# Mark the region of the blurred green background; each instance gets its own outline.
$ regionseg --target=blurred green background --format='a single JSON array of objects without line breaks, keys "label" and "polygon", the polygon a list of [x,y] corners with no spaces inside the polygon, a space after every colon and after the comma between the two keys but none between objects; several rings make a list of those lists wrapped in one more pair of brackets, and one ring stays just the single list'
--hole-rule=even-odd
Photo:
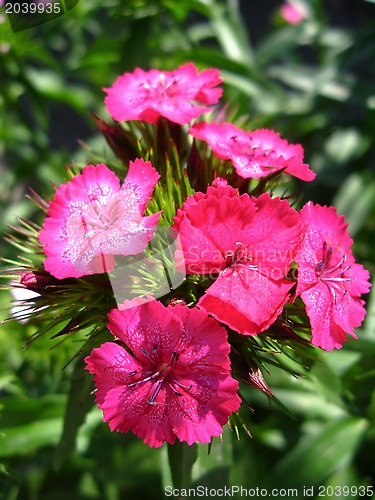
[{"label": "blurred green background", "polygon": [[[37,219],[40,214],[24,196],[30,186],[49,198],[52,194],[51,180],[57,183],[65,178],[65,164],[91,162],[91,147],[106,156],[107,147],[88,112],[95,112],[105,116],[102,88],[110,86],[118,75],[136,67],[172,69],[186,61],[193,61],[201,68],[213,66],[219,68],[225,81],[224,99],[229,100],[239,116],[249,116],[254,128],[272,127],[290,141],[304,145],[306,162],[318,173],[315,181],[307,185],[293,179],[291,187],[303,202],[310,199],[321,204],[332,204],[347,217],[356,257],[372,274],[374,270],[375,180],[375,2],[370,0],[295,0],[305,19],[293,26],[280,17],[280,2],[247,0],[82,0],[66,15],[29,30],[13,33],[2,7],[0,13],[0,233],[5,234],[18,216]],[[253,438],[242,432],[240,441],[226,431],[222,445],[215,441],[210,456],[202,445],[192,474],[196,484],[217,488],[228,485],[258,488],[298,488],[298,498],[304,498],[302,489],[314,487],[314,498],[375,498],[371,492],[375,476],[375,292],[366,298],[368,314],[357,341],[350,341],[342,350],[331,353],[318,352],[317,361],[297,379],[275,368],[266,379],[276,397],[271,400],[254,388],[246,392],[254,411],[244,408],[241,415]],[[0,324],[0,500],[88,499],[165,498],[163,487],[168,484],[165,450],[152,450],[131,435],[111,434],[101,419],[101,413],[86,400],[81,400],[81,385],[68,383],[75,376],[73,365],[63,368],[77,349],[78,336],[58,346],[46,336],[37,340],[30,348],[22,349],[33,328],[19,323]],[[16,250],[1,240],[0,255],[9,259],[16,258]],[[64,425],[64,414],[69,414],[78,433],[74,452],[74,437]],[[9,310],[10,294],[0,290],[2,320]],[[350,494],[337,494],[342,486],[352,487]]]}]

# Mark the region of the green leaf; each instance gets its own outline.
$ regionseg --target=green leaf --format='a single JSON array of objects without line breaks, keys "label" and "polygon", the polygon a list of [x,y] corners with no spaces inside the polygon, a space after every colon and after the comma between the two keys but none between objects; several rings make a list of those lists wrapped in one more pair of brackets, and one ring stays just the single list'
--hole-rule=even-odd
[{"label": "green leaf", "polygon": [[38,399],[21,399],[17,397],[2,398],[3,405],[0,421],[0,457],[5,457],[29,454],[41,447],[49,445],[54,445],[58,442],[62,427],[62,419],[63,411],[66,399],[65,396],[59,395],[42,397]]},{"label": "green leaf", "polygon": [[0,418],[0,429],[9,428],[20,426],[27,426],[31,422],[51,420],[62,417],[64,410],[66,399],[65,395],[51,395],[49,396],[40,397],[37,399],[24,399],[17,396],[7,397],[3,397],[1,401],[3,406],[3,409]]},{"label": "green leaf", "polygon": [[371,182],[368,182],[364,176],[357,173],[352,173],[342,185],[333,201],[334,206],[336,206],[338,213],[346,215],[346,219],[349,225],[349,231],[352,237],[356,235],[360,231],[367,219],[374,204],[375,194],[375,183]]},{"label": "green leaf", "polygon": [[284,486],[292,471],[294,473],[290,479],[294,486],[313,485],[319,484],[335,472],[346,466],[352,459],[361,441],[368,426],[368,421],[361,418],[345,418],[338,421],[336,420],[330,422],[324,427],[318,426],[317,431],[307,435],[299,441],[295,447],[281,459],[274,472],[273,477],[275,484],[279,484]]},{"label": "green leaf", "polygon": [[77,85],[67,85],[62,76],[55,72],[48,70],[36,70],[29,67],[25,72],[28,81],[33,88],[40,96],[66,103],[79,111],[85,111],[92,106],[92,97],[88,89],[83,86]]},{"label": "green leaf", "polygon": [[[277,404],[277,400],[282,403],[283,406],[293,415],[297,415],[324,418],[330,418],[334,419],[341,418],[347,415],[347,412],[340,406],[313,392],[310,392],[304,384],[302,380],[300,380],[301,390],[294,390],[290,388],[286,389],[275,389],[276,401],[272,400],[273,404]],[[257,394],[253,397],[259,403],[260,396]],[[266,401],[264,401],[265,406]]]},{"label": "green leaf", "polygon": [[62,418],[52,418],[45,420],[31,422],[25,425],[21,425],[17,427],[5,428],[1,429],[0,434],[0,457],[6,457],[20,455],[25,455],[33,452],[41,447],[49,445],[54,445],[58,442],[62,427]]}]

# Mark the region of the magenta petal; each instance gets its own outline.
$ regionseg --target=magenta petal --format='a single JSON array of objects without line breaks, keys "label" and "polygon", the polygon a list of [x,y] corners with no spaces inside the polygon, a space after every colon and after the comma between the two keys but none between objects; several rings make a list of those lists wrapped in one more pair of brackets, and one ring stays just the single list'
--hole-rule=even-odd
[{"label": "magenta petal", "polygon": [[226,186],[211,187],[210,194],[190,197],[178,212],[174,220],[174,228],[178,230],[181,244],[176,253],[176,259],[185,259],[187,273],[210,273],[212,277],[219,276],[199,301],[199,305],[216,318],[240,332],[250,335],[264,331],[277,318],[289,297],[288,293],[293,284],[284,279],[290,268],[301,240],[302,225],[299,214],[291,208],[287,200],[273,199],[266,193],[257,198],[251,198],[246,194],[239,196],[235,193],[226,193]]},{"label": "magenta petal", "polygon": [[91,374],[95,374],[95,383],[98,388],[95,394],[96,401],[101,407],[107,393],[112,387],[126,384],[129,380],[128,374],[135,370],[141,369],[141,366],[133,356],[132,356],[122,347],[113,342],[106,342],[98,348],[93,349],[90,355],[85,358],[86,368]]},{"label": "magenta petal", "polygon": [[136,389],[122,386],[112,388],[108,393],[104,401],[101,405],[104,415],[104,421],[108,422],[111,431],[126,432],[131,431],[146,443],[152,447],[159,447],[165,442],[172,444],[175,442],[176,437],[169,420],[169,411],[166,398],[166,392],[162,389],[159,394],[159,399],[157,404],[148,404],[147,399],[150,387],[148,383],[138,385]]},{"label": "magenta petal", "polygon": [[184,258],[187,273],[217,274],[225,268],[225,256],[235,248],[238,242],[246,241],[247,227],[252,221],[256,208],[247,195],[232,197],[225,196],[217,197],[212,195],[201,199],[196,204],[188,203],[178,211],[174,226],[179,232],[181,243],[180,253],[176,256],[176,260]]},{"label": "magenta petal", "polygon": [[58,188],[47,212],[47,217],[39,234],[39,238],[47,257],[44,263],[45,269],[58,278],[76,277],[112,271],[115,265],[114,255],[135,255],[143,251],[153,236],[158,222],[159,214],[143,217],[146,204],[151,195],[159,176],[150,163],[142,160],[136,160],[130,165],[129,174],[120,190],[119,178],[103,164],[85,167],[80,175],[76,175],[72,180]]},{"label": "magenta petal", "polygon": [[200,103],[206,105],[216,104],[220,98],[224,90],[216,87],[221,84],[223,80],[220,76],[219,70],[214,68],[206,69],[199,72],[193,63],[189,62],[176,69],[174,74],[178,73],[180,87],[183,87],[187,95],[191,96],[191,98]]},{"label": "magenta petal", "polygon": [[197,139],[207,142],[212,149],[215,155],[219,158],[228,160],[233,158],[234,152],[239,151],[239,145],[247,142],[246,132],[235,125],[231,123],[220,123],[200,121],[202,122],[195,123],[189,130],[190,134]]},{"label": "magenta petal", "polygon": [[347,341],[345,331],[332,320],[332,304],[329,291],[323,283],[318,283],[316,286],[302,293],[301,297],[306,306],[306,311],[310,320],[312,335],[311,343],[316,346],[320,347],[325,350],[330,351],[341,348],[343,343]]},{"label": "magenta petal", "polygon": [[307,229],[305,237],[307,241],[305,246],[309,247],[310,251],[320,251],[322,246],[322,241],[326,241],[330,243],[338,242],[342,248],[344,253],[350,252],[350,248],[353,242],[348,232],[348,225],[343,215],[338,215],[335,207],[321,206],[308,201],[300,211],[301,220],[305,223]]},{"label": "magenta petal", "polygon": [[188,123],[193,119],[198,117],[203,113],[207,113],[211,109],[207,105],[216,104],[221,96],[223,90],[216,87],[223,81],[219,76],[219,71],[215,69],[203,70],[200,74],[193,63],[187,63],[172,71],[161,71],[153,69],[149,71],[144,71],[138,68],[132,73],[126,73],[118,78],[111,88],[104,89],[107,94],[105,101],[106,107],[110,115],[117,121],[141,120],[155,124],[161,116],[181,125]]},{"label": "magenta petal", "polygon": [[355,263],[351,250],[352,240],[349,235],[344,217],[338,215],[334,207],[315,205],[309,201],[303,208],[300,213],[304,228],[304,238],[295,259],[298,265],[298,283],[296,295],[300,295],[306,306],[306,310],[310,320],[312,331],[312,343],[328,350],[341,347],[343,342],[347,340],[346,333],[356,338],[354,328],[360,326],[365,316],[364,301],[360,299],[361,294],[368,292],[370,288],[369,273],[360,265]]},{"label": "magenta petal", "polygon": [[238,410],[241,402],[241,400],[237,393],[238,389],[238,382],[233,379],[229,376],[215,374],[200,376],[193,373],[191,378],[192,384],[190,391],[185,391],[182,398],[174,398],[169,400],[170,420],[173,429],[180,441],[185,441],[190,445],[197,441],[201,443],[209,443],[212,437],[221,435],[223,431],[223,426],[227,423],[228,415]]},{"label": "magenta petal", "polygon": [[285,173],[296,177],[305,181],[311,181],[315,179],[316,175],[313,171],[311,171],[308,165],[303,163],[304,150],[300,144],[291,144],[287,141],[281,138],[279,133],[266,129],[260,129],[248,132],[248,136],[253,152],[253,157],[250,161],[250,170],[244,169],[239,165],[236,172],[244,177],[253,177],[249,174],[251,171],[251,162],[255,168],[257,165],[266,166],[270,166],[276,171],[281,169],[285,169]]},{"label": "magenta petal", "polygon": [[134,193],[136,197],[139,207],[139,212],[143,213],[155,187],[155,186],[160,178],[160,176],[156,170],[152,165],[150,161],[145,162],[143,159],[137,159],[133,162],[129,161],[129,169],[121,190],[127,193]]},{"label": "magenta petal", "polygon": [[354,333],[354,328],[361,326],[363,320],[366,314],[366,312],[363,306],[366,303],[358,297],[353,297],[349,294],[346,294],[335,306],[332,311],[332,320],[338,325],[347,333],[356,338],[358,337]]},{"label": "magenta petal", "polygon": [[351,295],[358,297],[369,292],[371,287],[370,278],[370,273],[366,270],[359,264],[355,263],[350,267],[351,274],[354,278],[351,283]]},{"label": "magenta petal", "polygon": [[[182,327],[182,323],[170,310],[165,308],[160,302],[153,300],[140,304],[139,299],[136,298],[130,301],[124,301],[120,309],[112,309],[108,314],[109,322],[107,326],[113,335],[122,340],[134,353],[143,346],[151,352],[154,345],[162,345],[168,357],[173,350],[177,341],[181,334]],[[140,355],[139,359],[144,359],[144,355]]]},{"label": "magenta petal", "polygon": [[289,297],[289,291],[294,284],[286,280],[275,281],[250,268],[243,265],[236,268],[226,270],[208,289],[203,297],[199,300],[198,305],[204,309],[218,320],[226,324],[234,330],[245,335],[255,335],[265,330],[275,321]]},{"label": "magenta petal", "polygon": [[303,149],[301,145],[290,144],[285,140],[281,139],[280,134],[272,130],[262,129],[246,132],[238,127],[231,123],[200,122],[195,124],[189,129],[189,133],[195,137],[208,143],[217,157],[223,159],[231,160],[238,175],[244,178],[259,178],[267,176],[271,173],[281,170],[288,174],[306,181],[312,181],[317,174],[310,170],[308,165],[303,163]]},{"label": "magenta petal", "polygon": [[173,443],[177,437],[191,444],[196,441],[207,443],[213,437],[221,434],[223,426],[232,412],[238,410],[241,401],[238,395],[238,382],[231,377],[229,355],[230,347],[227,341],[227,331],[215,320],[207,316],[204,311],[179,305],[165,307],[159,302],[149,297],[145,299],[138,298],[124,302],[120,309],[113,309],[109,314],[108,327],[113,335],[125,342],[131,353],[119,346],[104,344],[86,358],[87,368],[95,376],[94,381],[97,388],[97,403],[104,413],[104,418],[112,431],[125,432],[132,431],[152,447],[160,447],[164,442]]},{"label": "magenta petal", "polygon": [[216,320],[210,317],[203,311],[196,308],[189,308],[178,305],[173,306],[168,306],[168,310],[181,320],[184,326],[183,331],[176,344],[175,349],[182,353],[180,357],[179,373],[183,370],[189,376],[195,371],[199,371],[204,370],[204,374],[211,373],[229,373],[230,367],[229,354],[230,350],[230,346],[227,340],[228,335],[226,329],[218,324]]},{"label": "magenta petal", "polygon": [[73,178],[71,182],[76,187],[78,191],[85,190],[88,196],[90,201],[96,200],[101,201],[105,200],[112,194],[119,190],[119,180],[115,174],[105,164],[99,164],[95,166],[91,165],[84,168],[81,175]]},{"label": "magenta petal", "polygon": [[247,241],[251,243],[252,253],[260,271],[277,280],[284,278],[288,272],[292,263],[295,259],[296,253],[303,236],[301,219],[297,211],[291,208],[287,200],[282,200],[279,198],[271,198],[267,192],[256,198],[252,196],[251,201],[255,204],[257,211],[252,225],[248,227]]}]

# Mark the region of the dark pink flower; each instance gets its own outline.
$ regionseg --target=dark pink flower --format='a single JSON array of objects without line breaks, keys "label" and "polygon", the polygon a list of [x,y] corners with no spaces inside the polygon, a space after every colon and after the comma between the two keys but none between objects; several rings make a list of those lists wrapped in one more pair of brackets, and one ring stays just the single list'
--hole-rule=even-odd
[{"label": "dark pink flower", "polygon": [[346,332],[356,339],[354,328],[360,326],[365,316],[364,301],[360,299],[361,294],[366,294],[370,290],[369,273],[359,264],[355,263],[351,250],[352,241],[349,235],[343,216],[339,216],[334,207],[315,205],[310,201],[302,209],[300,213],[305,229],[305,236],[296,258],[298,265],[298,283],[296,295],[300,295],[306,306],[306,310],[310,320],[312,331],[312,343],[326,350],[331,350],[342,347],[342,343],[347,341]]},{"label": "dark pink flower", "polygon": [[39,239],[47,256],[43,266],[56,278],[78,277],[96,273],[110,272],[115,267],[114,255],[134,255],[143,251],[154,234],[160,213],[143,218],[146,205],[160,176],[152,166],[150,162],[146,162],[142,159],[137,159],[130,163],[127,176],[122,186],[117,176],[103,164],[86,166],[80,174],[58,188],[48,210],[47,217],[39,234]]},{"label": "dark pink flower", "polygon": [[284,279],[295,256],[295,252],[300,240],[301,226],[299,214],[289,206],[288,201],[277,198],[272,199],[268,193],[263,193],[258,199],[245,194],[239,196],[235,190],[222,182],[216,182],[217,188],[210,186],[206,194],[198,193],[188,198],[174,219],[174,227],[179,233],[181,246],[176,253],[176,261],[183,263],[188,274],[207,274],[217,278],[198,302],[198,306],[203,308],[217,319],[242,334],[253,335],[265,330],[275,321],[289,297],[289,291],[294,283]]},{"label": "dark pink flower", "polygon": [[217,157],[222,159],[231,160],[238,175],[244,178],[260,178],[283,169],[285,173],[306,181],[312,181],[316,174],[310,170],[308,165],[303,163],[304,150],[300,144],[290,144],[285,140],[280,138],[279,134],[271,130],[261,129],[246,132],[231,123],[199,122],[191,127],[189,131],[194,137],[208,143]]},{"label": "dark pink flower", "polygon": [[125,302],[121,308],[110,310],[108,327],[112,334],[127,346],[127,350],[118,343],[108,342],[95,349],[85,360],[88,370],[95,375],[94,381],[97,388],[96,401],[112,431],[126,432],[130,430],[152,447],[159,447],[165,442],[173,444],[176,438],[191,445],[195,442],[208,443],[212,437],[221,434],[230,414],[239,409],[238,382],[230,376],[229,347],[226,330],[204,312],[196,308],[190,309],[186,305],[163,306],[159,301],[136,298]]},{"label": "dark pink flower", "polygon": [[219,75],[219,70],[212,68],[199,72],[193,63],[187,63],[172,71],[161,71],[154,69],[147,71],[138,68],[132,73],[127,73],[117,78],[112,87],[103,90],[107,93],[105,100],[106,107],[110,115],[118,121],[140,120],[155,124],[161,115],[171,121],[182,125],[188,123],[202,114],[212,110],[207,105],[216,104],[222,95],[222,88],[216,88],[222,81]]}]

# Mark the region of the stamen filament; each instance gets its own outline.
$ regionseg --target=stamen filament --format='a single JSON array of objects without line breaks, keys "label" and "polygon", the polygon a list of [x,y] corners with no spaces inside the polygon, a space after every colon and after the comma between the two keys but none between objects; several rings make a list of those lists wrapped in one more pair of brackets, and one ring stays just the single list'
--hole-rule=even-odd
[{"label": "stamen filament", "polygon": [[161,374],[161,371],[158,371],[149,376],[135,382],[128,384],[128,387],[132,387],[138,385],[138,384],[146,382],[151,380],[157,377]]}]

